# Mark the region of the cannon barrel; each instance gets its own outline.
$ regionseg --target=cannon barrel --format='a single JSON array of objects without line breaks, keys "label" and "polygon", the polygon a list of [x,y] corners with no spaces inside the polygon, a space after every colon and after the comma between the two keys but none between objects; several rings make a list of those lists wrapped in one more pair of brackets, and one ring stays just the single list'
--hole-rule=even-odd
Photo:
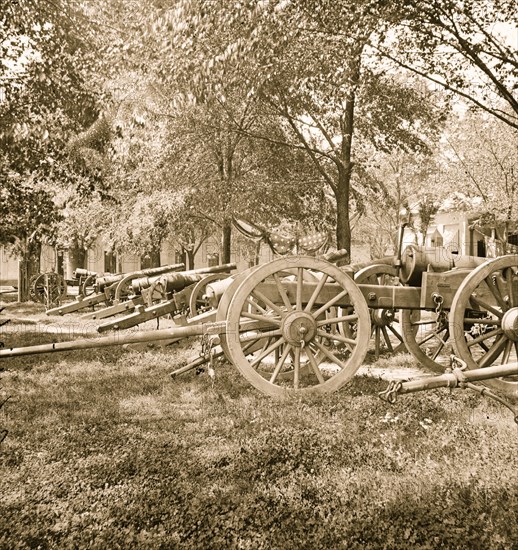
[{"label": "cannon barrel", "polygon": [[154,268],[150,268],[128,273],[114,274],[96,278],[96,286],[99,292],[103,291],[107,287],[119,282],[123,279],[131,276],[132,279],[142,277],[162,274],[175,269],[181,269],[185,267],[184,264],[172,264]]},{"label": "cannon barrel", "polygon": [[352,264],[348,266],[352,271],[356,272],[367,267],[371,267],[372,266],[381,264],[386,265],[395,265],[396,256],[384,256],[384,257],[372,260],[371,261]]},{"label": "cannon barrel", "polygon": [[97,272],[82,268],[77,268],[73,273],[74,278],[87,277],[95,277],[99,274]]},{"label": "cannon barrel", "polygon": [[[174,282],[172,283],[175,291],[189,285],[199,281],[199,278],[188,279],[192,275],[204,275],[213,273],[228,272],[236,268],[236,264],[224,264],[226,265],[207,268],[202,268],[171,274],[171,278]],[[153,284],[160,281],[163,275],[159,275],[152,277],[141,277],[133,280],[131,285],[132,293],[135,295],[141,295],[142,291],[148,289]],[[180,282],[184,275],[186,284],[182,287]]]},{"label": "cannon barrel", "polygon": [[443,272],[448,271],[454,268],[467,268],[472,269],[486,262],[488,258],[458,254],[445,247],[425,247],[413,245],[409,245],[403,251],[401,260],[400,277],[400,281],[411,286],[421,286],[422,274],[430,268],[433,272]]},{"label": "cannon barrel", "polygon": [[166,293],[176,292],[184,288],[201,280],[203,275],[218,273],[227,273],[236,269],[237,265],[234,263],[229,263],[211,267],[203,268],[182,272],[166,274],[160,277],[159,282]]}]

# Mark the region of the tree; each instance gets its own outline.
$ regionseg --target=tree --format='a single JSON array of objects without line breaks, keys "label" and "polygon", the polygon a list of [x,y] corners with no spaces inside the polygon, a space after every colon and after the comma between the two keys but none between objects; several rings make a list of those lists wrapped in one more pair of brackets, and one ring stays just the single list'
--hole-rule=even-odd
[{"label": "tree", "polygon": [[[248,95],[261,99],[269,117],[278,117],[284,121],[285,134],[280,138],[254,132],[236,125],[239,132],[280,145],[302,150],[308,155],[320,177],[320,188],[328,186],[336,200],[336,242],[338,247],[350,249],[350,211],[352,199],[361,200],[358,189],[376,184],[362,163],[362,148],[368,142],[373,143],[381,150],[389,150],[396,146],[414,150],[426,150],[423,133],[435,130],[441,118],[435,111],[426,108],[429,104],[420,92],[408,82],[386,74],[385,67],[377,66],[367,50],[370,35],[377,29],[384,10],[370,2],[341,3],[337,6],[323,0],[283,2],[220,4],[208,5],[186,0],[181,7],[161,19],[165,28],[173,28],[176,35],[167,39],[177,47],[193,53],[191,57],[198,67],[194,74],[194,86],[204,94],[225,95],[226,89],[237,81],[244,82],[248,88]],[[202,47],[198,39],[216,35],[210,47]],[[358,146],[353,149],[353,135],[357,138]]]},{"label": "tree", "polygon": [[[97,96],[95,85],[88,77],[94,60],[93,52],[77,32],[84,22],[75,2],[64,0],[50,1],[8,0],[0,19],[0,50],[2,57],[0,69],[0,146],[4,154],[0,160],[3,193],[10,216],[25,222],[4,225],[8,241],[41,243],[44,237],[51,238],[58,216],[48,191],[55,173],[67,172],[65,146],[71,133],[90,123],[95,116]],[[17,247],[18,252],[23,254],[23,264],[32,263],[25,275],[38,268],[38,246]],[[27,287],[26,280],[20,282],[21,289]]]},{"label": "tree", "polygon": [[[372,168],[377,180],[382,183],[380,188],[368,192],[365,197],[366,212],[359,222],[358,231],[369,245],[371,258],[379,258],[388,254],[395,254],[399,245],[398,238],[398,229],[403,222],[411,224],[407,227],[417,233],[421,233],[424,239],[428,225],[442,200],[447,197],[448,178],[441,167],[439,150],[435,148],[432,155],[395,151],[388,154],[377,154],[375,164]],[[411,212],[418,210],[420,215],[412,217]]]},{"label": "tree", "polygon": [[446,174],[450,182],[450,188],[462,193],[469,198],[479,198],[482,204],[477,208],[491,214],[496,222],[505,222],[516,221],[518,217],[518,130],[498,119],[487,114],[476,113],[467,111],[460,120],[452,120],[445,134],[443,150]]},{"label": "tree", "polygon": [[454,95],[483,110],[514,128],[518,128],[518,101],[516,93],[518,85],[518,49],[516,39],[516,30],[518,22],[518,3],[514,0],[471,0],[464,2],[453,0],[406,0],[398,3],[398,25],[391,26],[392,32],[385,32],[374,35],[371,43],[385,58],[413,73],[420,75]]}]

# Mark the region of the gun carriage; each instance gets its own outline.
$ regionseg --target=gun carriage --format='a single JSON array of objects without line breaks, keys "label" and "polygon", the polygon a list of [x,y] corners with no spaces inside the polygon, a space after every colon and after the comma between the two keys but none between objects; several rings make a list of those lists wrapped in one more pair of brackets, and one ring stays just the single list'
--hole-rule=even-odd
[{"label": "gun carriage", "polygon": [[[361,279],[349,268],[340,268],[330,262],[340,257],[287,256],[205,285],[203,300],[214,308],[185,319],[182,324],[171,328],[133,333],[118,332],[102,337],[30,347],[0,350],[0,357],[136,343],[169,342],[192,336],[202,336],[203,355],[173,374],[213,361],[219,355],[224,355],[254,387],[269,395],[279,397],[309,393],[335,392],[352,378],[365,359],[374,325],[379,326],[378,340],[392,332],[396,319],[402,327],[399,344],[405,343],[410,352],[428,357],[430,363],[422,362],[434,370],[444,371],[436,357],[427,356],[418,337],[422,317],[429,314],[437,326],[446,323],[446,334],[441,337],[442,349],[446,346],[448,336],[456,356],[471,370],[492,367],[491,378],[483,383],[508,396],[516,397],[518,389],[518,369],[511,368],[518,360],[518,255],[507,255],[492,259],[461,256],[440,248],[428,249],[411,245],[400,257],[386,258],[358,270]],[[167,286],[161,290],[167,296]]]}]

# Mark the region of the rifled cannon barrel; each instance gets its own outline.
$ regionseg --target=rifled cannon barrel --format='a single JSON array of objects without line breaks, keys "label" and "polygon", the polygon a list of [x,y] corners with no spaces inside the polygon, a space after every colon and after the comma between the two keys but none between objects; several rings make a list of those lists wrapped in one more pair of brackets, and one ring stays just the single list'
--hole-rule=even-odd
[{"label": "rifled cannon barrel", "polygon": [[[167,300],[166,285],[161,283],[166,274],[149,277],[141,277],[134,279],[129,283],[130,293],[129,299],[122,301],[119,300],[117,290],[115,292],[114,304],[107,307],[84,315],[83,318],[95,320],[107,318],[123,313],[129,313],[134,311],[137,306],[140,307],[139,312],[145,312],[146,300],[143,294],[147,289],[153,292],[158,289],[163,300]],[[176,287],[172,290],[180,290],[200,280],[208,274],[221,273],[229,272],[237,266],[234,264],[225,264],[225,265],[180,272],[174,272],[168,273],[166,277],[172,277],[170,287]],[[139,323],[137,322],[132,324],[129,320],[129,327]],[[149,318],[157,318],[156,313]],[[124,284],[124,280],[121,280],[118,284]],[[102,328],[101,331],[108,330],[108,328]],[[183,267],[183,263],[178,265]],[[172,313],[168,309],[167,313]],[[152,304],[146,304],[150,307]],[[117,328],[123,328],[117,325]]]},{"label": "rifled cannon barrel", "polygon": [[81,278],[92,277],[96,277],[98,276],[98,272],[93,271],[83,268],[75,268],[77,269],[73,272],[73,276],[78,279]]}]

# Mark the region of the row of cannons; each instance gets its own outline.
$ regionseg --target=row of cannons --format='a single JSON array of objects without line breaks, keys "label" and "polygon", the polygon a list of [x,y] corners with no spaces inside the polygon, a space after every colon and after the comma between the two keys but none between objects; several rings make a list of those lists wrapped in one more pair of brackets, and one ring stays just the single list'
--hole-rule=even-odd
[{"label": "row of cannons", "polygon": [[[460,255],[443,248],[427,248],[411,245],[400,254],[361,265],[340,267],[334,264],[344,256],[340,251],[321,256],[288,256],[236,273],[234,264],[188,271],[180,264],[128,274],[110,275],[84,274],[84,290],[75,301],[49,309],[46,313],[62,315],[90,308],[84,315],[90,319],[103,320],[97,330],[108,335],[68,342],[0,350],[0,358],[125,344],[145,348],[156,345],[166,346],[183,338],[197,336],[201,338],[202,353],[173,372],[173,376],[224,357],[258,390],[275,397],[336,391],[349,381],[364,362],[369,349],[376,355],[407,350],[432,374],[421,379],[391,384],[381,396],[392,403],[398,394],[442,386],[471,387],[506,404],[515,412],[510,402],[518,396],[518,255],[507,255],[492,259]],[[127,329],[166,315],[171,316],[175,322],[173,327],[134,332]],[[477,380],[483,380],[483,386],[474,385]]]}]

